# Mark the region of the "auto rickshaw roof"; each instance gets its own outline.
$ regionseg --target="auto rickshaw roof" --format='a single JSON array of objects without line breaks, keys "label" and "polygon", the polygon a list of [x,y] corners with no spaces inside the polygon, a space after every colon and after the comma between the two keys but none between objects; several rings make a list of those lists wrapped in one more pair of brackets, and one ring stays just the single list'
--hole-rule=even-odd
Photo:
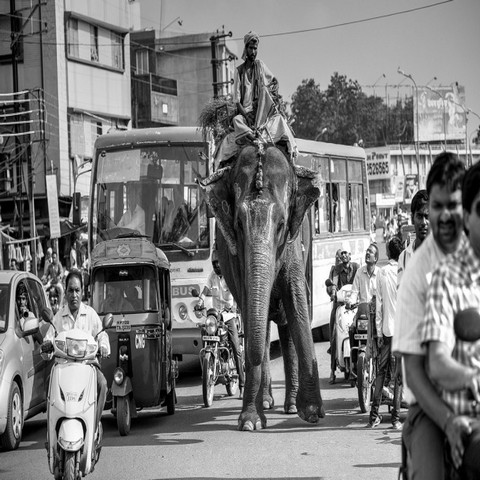
[{"label": "auto rickshaw roof", "polygon": [[119,238],[103,241],[96,245],[91,254],[91,264],[92,268],[105,265],[109,265],[131,263],[137,264],[146,263],[152,264],[159,268],[170,269],[170,264],[164,252],[158,248],[146,238],[141,238],[136,237],[132,238]]}]

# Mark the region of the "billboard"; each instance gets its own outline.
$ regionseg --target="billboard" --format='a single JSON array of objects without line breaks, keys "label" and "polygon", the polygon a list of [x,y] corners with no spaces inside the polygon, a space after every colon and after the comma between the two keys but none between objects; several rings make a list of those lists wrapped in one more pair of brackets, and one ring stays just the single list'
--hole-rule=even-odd
[{"label": "billboard", "polygon": [[[463,86],[451,85],[453,86],[440,86],[430,89],[427,87],[418,87],[417,91],[418,97],[418,116],[417,113],[417,105],[414,101],[414,107],[415,139],[420,142],[437,141],[464,140],[466,135],[465,90]],[[417,119],[418,121],[418,131],[417,128]],[[417,139],[417,130],[419,139]]]}]

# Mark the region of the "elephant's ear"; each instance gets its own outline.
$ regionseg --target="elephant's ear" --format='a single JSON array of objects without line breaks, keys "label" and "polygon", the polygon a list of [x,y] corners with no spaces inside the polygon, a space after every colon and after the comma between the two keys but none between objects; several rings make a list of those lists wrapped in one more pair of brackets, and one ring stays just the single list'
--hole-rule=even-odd
[{"label": "elephant's ear", "polygon": [[292,200],[289,233],[289,242],[293,242],[297,237],[306,212],[320,195],[320,190],[317,183],[317,176],[315,172],[304,167],[294,165],[294,170],[297,177],[297,189],[295,197]]},{"label": "elephant's ear", "polygon": [[206,191],[207,202],[215,217],[217,223],[224,237],[230,252],[233,256],[237,254],[237,248],[234,234],[232,204],[233,192],[229,191],[229,186],[227,179],[231,167],[227,167],[217,171],[210,176],[198,182],[201,187]]}]

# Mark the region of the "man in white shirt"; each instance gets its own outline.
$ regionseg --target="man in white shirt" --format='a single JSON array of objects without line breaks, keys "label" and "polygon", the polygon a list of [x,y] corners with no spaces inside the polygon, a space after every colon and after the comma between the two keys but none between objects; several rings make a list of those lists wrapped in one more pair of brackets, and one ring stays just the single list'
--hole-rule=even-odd
[{"label": "man in white shirt", "polygon": [[397,297],[397,305],[392,350],[402,355],[404,371],[403,376],[403,384],[405,399],[410,405],[403,429],[403,440],[410,458],[409,467],[409,479],[436,480],[445,478],[444,455],[444,442],[446,437],[454,450],[463,453],[463,433],[467,427],[461,418],[457,417],[447,423],[446,419],[451,417],[451,410],[443,401],[429,378],[425,369],[425,348],[421,343],[421,335],[420,326],[424,319],[427,293],[433,271],[447,254],[462,248],[466,241],[462,221],[461,189],[465,168],[463,163],[453,153],[444,152],[437,156],[427,178],[427,191],[429,199],[429,219],[432,232],[415,252],[408,264],[402,278]]},{"label": "man in white shirt", "polygon": [[[95,337],[103,328],[101,320],[93,308],[82,303],[83,287],[83,281],[81,272],[74,270],[67,275],[66,284],[66,302],[54,317],[53,322],[55,328],[58,333],[76,328],[86,331]],[[100,422],[106,398],[107,388],[107,382],[98,364],[97,366],[97,389],[98,393],[97,402],[97,426]],[[55,336],[55,331],[52,325],[46,332],[42,346],[42,350],[44,358],[49,358],[44,355],[49,354],[53,351],[53,343]],[[110,345],[108,335],[104,330],[97,337],[101,357],[106,358],[110,353]]]},{"label": "man in white shirt", "polygon": [[[365,265],[358,269],[355,275],[352,286],[352,292],[356,292],[358,303],[370,303],[372,299],[376,296],[377,281],[377,277],[379,269],[376,264],[378,260],[379,254],[378,248],[376,244],[372,243],[369,246],[366,251],[365,258]],[[355,294],[351,296],[355,299]]]},{"label": "man in white shirt", "polygon": [[[374,428],[381,423],[382,418],[379,414],[379,409],[382,397],[382,392],[387,371],[394,371],[394,360],[391,349],[396,307],[397,289],[398,260],[402,247],[402,243],[398,237],[393,237],[387,244],[387,254],[389,258],[388,264],[379,270],[377,281],[376,310],[376,317],[375,317],[377,336],[377,344],[379,351],[374,395],[369,420],[367,427]],[[401,397],[397,381],[395,383],[393,407],[391,415],[392,425],[394,429],[399,430],[402,426],[399,418]]]},{"label": "man in white shirt", "polygon": [[140,234],[145,235],[145,211],[140,205],[140,190],[138,186],[133,185],[129,185],[127,192],[127,211],[123,215],[117,225],[119,227],[130,228],[128,229],[137,230]]}]

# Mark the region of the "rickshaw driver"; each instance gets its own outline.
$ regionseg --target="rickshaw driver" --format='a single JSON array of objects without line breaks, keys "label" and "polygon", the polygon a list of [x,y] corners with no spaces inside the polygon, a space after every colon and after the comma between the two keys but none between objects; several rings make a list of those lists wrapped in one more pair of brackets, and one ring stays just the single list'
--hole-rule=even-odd
[{"label": "rickshaw driver", "polygon": [[[68,275],[66,281],[66,302],[54,317],[53,323],[58,333],[76,328],[86,331],[95,337],[102,329],[102,323],[98,315],[94,309],[86,304],[82,303],[83,283],[81,271],[73,270]],[[100,426],[101,418],[105,403],[107,391],[107,382],[100,368],[99,364],[95,360],[94,364],[97,370],[97,426]],[[53,350],[53,342],[55,335],[55,330],[51,324],[46,333],[41,350],[43,354],[48,354],[49,359]],[[106,359],[110,354],[110,346],[108,334],[103,330],[97,337],[101,357]]]},{"label": "rickshaw driver", "polygon": [[212,306],[222,313],[228,333],[228,339],[232,346],[235,363],[239,377],[239,389],[241,398],[244,385],[244,372],[242,366],[242,362],[237,325],[235,319],[235,315],[232,311],[234,304],[233,297],[222,274],[219,264],[217,253],[215,249],[212,254],[212,262],[213,270],[209,276],[202,292],[199,297],[197,306],[203,308],[205,295],[210,291],[213,298]]}]

